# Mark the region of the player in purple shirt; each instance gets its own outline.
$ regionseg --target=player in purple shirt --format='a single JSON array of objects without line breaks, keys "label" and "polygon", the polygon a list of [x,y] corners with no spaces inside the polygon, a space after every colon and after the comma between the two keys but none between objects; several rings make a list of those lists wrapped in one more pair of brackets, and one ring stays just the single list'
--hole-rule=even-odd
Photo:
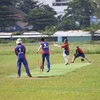
[{"label": "player in purple shirt", "polygon": [[24,45],[22,43],[21,39],[17,39],[16,44],[17,44],[14,49],[16,55],[18,59],[17,62],[18,72],[17,73],[19,78],[21,75],[21,64],[23,63],[24,66],[27,74],[29,77],[33,77],[32,76],[30,73],[27,60],[26,59],[26,54],[25,56],[26,50],[26,49]]}]

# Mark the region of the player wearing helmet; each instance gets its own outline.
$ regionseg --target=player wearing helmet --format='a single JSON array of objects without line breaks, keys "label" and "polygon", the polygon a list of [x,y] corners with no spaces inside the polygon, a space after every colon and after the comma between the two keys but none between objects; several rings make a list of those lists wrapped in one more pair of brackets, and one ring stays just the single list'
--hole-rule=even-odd
[{"label": "player wearing helmet", "polygon": [[60,46],[61,45],[55,44],[54,45],[56,46],[64,49],[63,52],[63,57],[65,61],[65,65],[68,65],[69,63],[69,48],[68,39],[66,39],[68,38],[64,39],[64,44]]}]

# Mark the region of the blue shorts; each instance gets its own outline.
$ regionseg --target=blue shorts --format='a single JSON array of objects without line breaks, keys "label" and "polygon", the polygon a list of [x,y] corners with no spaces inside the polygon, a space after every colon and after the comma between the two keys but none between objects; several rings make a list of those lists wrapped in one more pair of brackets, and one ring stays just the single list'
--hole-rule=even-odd
[{"label": "blue shorts", "polygon": [[84,58],[85,58],[85,55],[83,54],[78,54],[74,56],[76,57],[74,58],[80,57],[80,56]]},{"label": "blue shorts", "polygon": [[65,54],[68,55],[69,55],[69,51],[65,51]]}]

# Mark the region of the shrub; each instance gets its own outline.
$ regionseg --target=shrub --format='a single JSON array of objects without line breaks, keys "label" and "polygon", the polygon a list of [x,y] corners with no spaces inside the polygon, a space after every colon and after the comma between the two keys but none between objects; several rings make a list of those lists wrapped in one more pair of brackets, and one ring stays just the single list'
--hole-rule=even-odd
[{"label": "shrub", "polygon": [[11,36],[16,35],[22,35],[24,33],[22,32],[15,32],[11,34],[13,35]]}]

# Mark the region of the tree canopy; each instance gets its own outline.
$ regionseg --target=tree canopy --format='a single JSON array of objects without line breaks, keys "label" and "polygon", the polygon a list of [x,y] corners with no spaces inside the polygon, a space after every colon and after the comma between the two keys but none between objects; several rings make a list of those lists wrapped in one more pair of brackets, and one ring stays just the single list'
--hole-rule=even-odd
[{"label": "tree canopy", "polygon": [[93,15],[94,11],[95,11],[90,2],[88,1],[90,0],[74,0],[72,1],[68,4],[67,10],[66,8],[65,11],[65,15],[63,16],[61,24],[62,24],[64,29],[75,29],[79,28],[75,26],[77,26],[76,21],[78,24],[79,25],[85,27],[89,26],[90,24],[90,16]]},{"label": "tree canopy", "polygon": [[41,7],[37,8],[34,9],[30,11],[28,15],[27,15],[25,20],[28,22],[29,22],[29,24],[33,26],[33,30],[37,30],[35,31],[41,30],[45,30],[46,27],[49,26],[55,25],[57,21],[55,16],[56,12],[52,9],[54,8],[52,8],[47,5],[41,5]]},{"label": "tree canopy", "polygon": [[0,31],[2,31],[6,30],[6,28],[13,25],[16,21],[16,16],[14,15],[15,13],[11,11],[9,7],[12,5],[12,1],[14,0],[0,0]]},{"label": "tree canopy", "polygon": [[27,14],[33,9],[37,7],[40,7],[38,6],[42,4],[38,4],[38,1],[34,0],[17,0],[16,7],[22,11]]},{"label": "tree canopy", "polygon": [[40,30],[46,30],[50,28],[53,28],[53,30],[57,29],[58,30],[67,30],[85,28],[90,26],[90,16],[98,16],[96,17],[100,18],[100,12],[99,14],[100,8],[100,0],[73,0],[67,4],[65,11],[65,15],[63,16],[61,16],[55,17],[56,13],[57,14],[55,10],[48,5],[44,5],[35,0],[0,0],[0,31],[4,31],[7,27],[14,26],[16,21],[17,21],[15,14],[15,13],[11,7],[14,3],[14,6],[16,3],[16,7],[22,11],[22,12],[26,13],[25,19],[24,21],[29,23],[27,24],[33,26],[33,30],[39,31]]}]

